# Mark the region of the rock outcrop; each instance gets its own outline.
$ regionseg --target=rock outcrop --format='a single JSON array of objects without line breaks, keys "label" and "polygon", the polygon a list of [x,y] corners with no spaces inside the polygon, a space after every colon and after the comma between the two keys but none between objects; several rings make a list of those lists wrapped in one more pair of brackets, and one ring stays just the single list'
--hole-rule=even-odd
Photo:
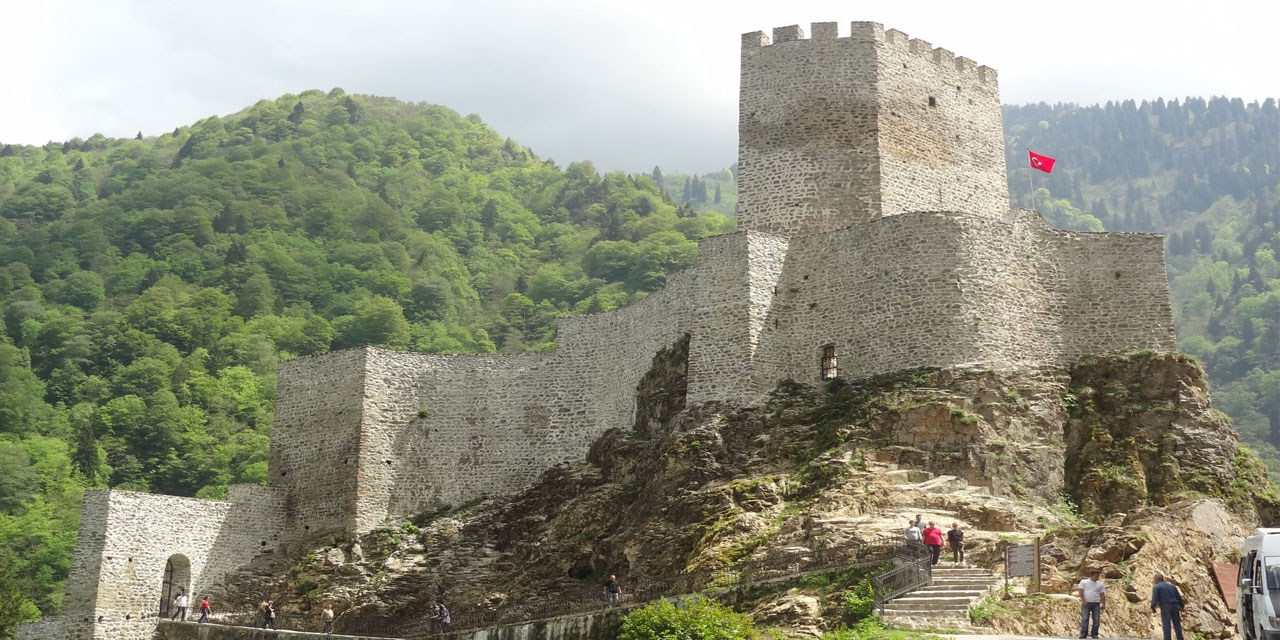
[{"label": "rock outcrop", "polygon": [[[944,525],[958,521],[968,532],[970,563],[995,568],[1005,546],[1039,535],[1045,540],[1046,588],[1063,596],[1018,598],[1001,605],[989,624],[1002,631],[1061,632],[1075,609],[1066,594],[1086,566],[1105,569],[1125,607],[1114,607],[1108,623],[1131,634],[1151,631],[1141,609],[1154,570],[1171,575],[1195,603],[1187,626],[1216,638],[1226,632],[1229,618],[1210,587],[1208,563],[1229,558],[1236,539],[1272,509],[1265,476],[1247,451],[1238,448],[1231,426],[1209,407],[1202,374],[1192,361],[1180,356],[1144,353],[1085,362],[1069,371],[917,370],[850,383],[837,380],[820,389],[783,382],[762,407],[744,408],[711,403],[684,406],[685,341],[661,353],[641,383],[636,424],[609,432],[593,445],[588,460],[550,469],[534,487],[518,495],[419,515],[408,522],[393,522],[357,540],[339,540],[304,557],[264,559],[290,569],[243,576],[227,585],[221,601],[242,609],[261,597],[273,596],[285,612],[307,611],[326,601],[340,609],[339,630],[421,620],[430,603],[442,596],[458,611],[492,611],[494,620],[536,611],[538,602],[592,592],[609,572],[631,585],[793,552],[899,535],[908,517],[918,514]],[[823,578],[738,602],[762,623],[813,636],[847,621],[839,596],[849,587]]]}]

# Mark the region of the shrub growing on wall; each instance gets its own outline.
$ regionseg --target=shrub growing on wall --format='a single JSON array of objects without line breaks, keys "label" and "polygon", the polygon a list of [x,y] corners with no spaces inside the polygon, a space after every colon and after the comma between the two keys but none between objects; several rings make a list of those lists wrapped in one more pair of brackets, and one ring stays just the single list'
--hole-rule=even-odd
[{"label": "shrub growing on wall", "polygon": [[758,640],[759,635],[752,625],[749,617],[700,596],[675,604],[668,601],[657,602],[636,610],[624,618],[618,638],[622,640]]}]

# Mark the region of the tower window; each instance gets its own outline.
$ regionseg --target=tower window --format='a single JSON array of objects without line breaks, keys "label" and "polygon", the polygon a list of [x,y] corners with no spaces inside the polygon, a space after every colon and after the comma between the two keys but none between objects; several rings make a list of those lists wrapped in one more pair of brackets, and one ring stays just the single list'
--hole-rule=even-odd
[{"label": "tower window", "polygon": [[835,343],[821,346],[821,380],[830,380],[838,377],[838,363]]},{"label": "tower window", "polygon": [[932,108],[937,106],[937,102],[935,97],[931,96],[928,99],[928,106]]}]

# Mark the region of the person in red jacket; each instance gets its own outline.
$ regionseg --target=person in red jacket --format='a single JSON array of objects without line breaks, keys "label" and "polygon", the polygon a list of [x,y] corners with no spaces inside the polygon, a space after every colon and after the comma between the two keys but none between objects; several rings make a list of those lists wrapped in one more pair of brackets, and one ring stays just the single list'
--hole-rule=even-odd
[{"label": "person in red jacket", "polygon": [[923,542],[928,548],[931,554],[931,564],[936,565],[939,561],[940,556],[943,545],[943,534],[934,522],[929,522],[927,526],[922,533]]}]

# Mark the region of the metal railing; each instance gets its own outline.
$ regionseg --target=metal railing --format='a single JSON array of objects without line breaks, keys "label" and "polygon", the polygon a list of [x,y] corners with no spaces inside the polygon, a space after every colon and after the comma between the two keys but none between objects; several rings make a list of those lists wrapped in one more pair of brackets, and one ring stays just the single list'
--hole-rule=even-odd
[{"label": "metal railing", "polygon": [[[642,578],[626,582],[620,606],[631,607],[661,599],[701,593],[715,593],[749,585],[796,578],[813,573],[825,573],[857,567],[867,567],[893,562],[894,568],[873,578],[873,584],[886,574],[893,583],[914,584],[908,576],[899,575],[904,567],[914,566],[918,545],[904,543],[901,538],[884,536],[864,542],[776,553],[760,559],[717,568],[698,570],[674,576]],[[512,624],[602,610],[609,607],[601,585],[592,585],[552,597],[506,603],[495,606],[465,606],[450,610],[453,623],[446,630],[425,616],[418,620],[371,620],[366,617],[347,620],[340,614],[334,625],[334,633],[395,638],[423,637],[443,633]],[[320,631],[322,624],[317,614],[277,614],[274,628],[300,631]],[[211,615],[211,623],[238,626],[256,626],[260,622],[256,612],[230,612]],[[927,584],[928,553],[923,551]],[[878,607],[881,588],[876,586]],[[197,619],[198,615],[188,617],[188,622]]]},{"label": "metal railing", "polygon": [[895,566],[872,577],[872,584],[876,611],[883,613],[885,604],[892,599],[921,587],[928,586],[932,580],[932,555],[925,545],[914,542],[903,542],[894,558]]}]

